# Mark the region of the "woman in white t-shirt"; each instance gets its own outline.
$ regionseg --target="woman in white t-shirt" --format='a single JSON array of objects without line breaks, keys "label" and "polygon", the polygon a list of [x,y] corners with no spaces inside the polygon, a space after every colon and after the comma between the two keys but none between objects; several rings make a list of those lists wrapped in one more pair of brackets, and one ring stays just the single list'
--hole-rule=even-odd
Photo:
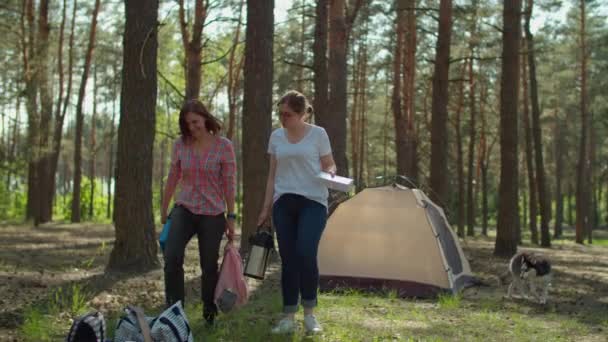
[{"label": "woman in white t-shirt", "polygon": [[271,213],[277,236],[282,265],[281,281],[284,316],[272,330],[273,333],[292,333],[295,329],[295,317],[300,299],[304,310],[304,325],[307,332],[312,333],[320,332],[322,328],[313,314],[313,310],[316,306],[319,277],[317,258],[318,245],[327,220],[327,208],[328,188],[316,177],[322,170],[335,176],[336,170],[327,133],[323,128],[305,122],[306,116],[312,113],[312,107],[304,95],[293,90],[286,93],[278,103],[280,121],[283,127],[273,131],[269,140],[268,151],[270,155],[270,166],[263,208],[258,219],[258,225],[264,224]]}]

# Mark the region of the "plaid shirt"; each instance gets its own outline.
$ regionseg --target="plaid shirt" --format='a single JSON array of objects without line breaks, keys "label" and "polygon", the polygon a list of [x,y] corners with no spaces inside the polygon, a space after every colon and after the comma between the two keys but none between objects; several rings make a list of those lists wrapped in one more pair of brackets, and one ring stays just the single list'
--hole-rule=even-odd
[{"label": "plaid shirt", "polygon": [[236,165],[234,149],[231,141],[223,137],[219,137],[213,145],[205,152],[196,151],[191,144],[186,144],[180,137],[174,144],[168,182],[180,180],[180,190],[175,197],[175,203],[184,206],[194,214],[205,215],[217,215],[223,213],[226,209],[225,200],[235,196],[236,180]]}]

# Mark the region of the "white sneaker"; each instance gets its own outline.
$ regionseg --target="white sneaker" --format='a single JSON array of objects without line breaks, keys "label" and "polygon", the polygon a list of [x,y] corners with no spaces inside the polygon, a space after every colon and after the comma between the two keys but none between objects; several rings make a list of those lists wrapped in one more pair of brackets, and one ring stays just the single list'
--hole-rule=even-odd
[{"label": "white sneaker", "polygon": [[307,333],[317,333],[322,331],[322,327],[321,326],[314,315],[310,314],[312,315],[305,315],[304,318],[304,325]]},{"label": "white sneaker", "polygon": [[272,328],[271,331],[274,334],[289,334],[294,332],[295,330],[295,323],[293,319],[287,317],[280,320],[275,327]]}]

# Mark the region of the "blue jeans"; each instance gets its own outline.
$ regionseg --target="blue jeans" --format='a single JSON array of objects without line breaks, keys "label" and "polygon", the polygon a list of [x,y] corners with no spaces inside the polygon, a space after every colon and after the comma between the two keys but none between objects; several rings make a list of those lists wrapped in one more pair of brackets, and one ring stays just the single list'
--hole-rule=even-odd
[{"label": "blue jeans", "polygon": [[281,282],[284,314],[297,312],[300,295],[303,308],[314,308],[317,304],[317,293],[319,281],[319,275],[317,259],[318,248],[322,233],[325,227],[327,218],[327,208],[321,204],[300,195],[292,194],[284,194],[273,205],[272,217],[277,234],[278,243],[282,264]]}]

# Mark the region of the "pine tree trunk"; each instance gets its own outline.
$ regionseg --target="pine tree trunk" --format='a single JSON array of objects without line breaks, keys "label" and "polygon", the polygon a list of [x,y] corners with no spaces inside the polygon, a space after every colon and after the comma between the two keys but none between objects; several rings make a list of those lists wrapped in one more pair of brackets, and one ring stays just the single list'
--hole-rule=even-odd
[{"label": "pine tree trunk", "polygon": [[[300,6],[301,14],[301,21],[299,43],[299,51],[297,60],[299,65],[304,65],[306,60],[305,51],[307,43],[306,38],[306,29],[307,25],[306,18],[306,4],[307,0],[301,0]],[[297,86],[297,90],[305,94],[306,94],[304,74],[304,67],[298,67],[298,74],[296,82]]]},{"label": "pine tree trunk", "polygon": [[353,79],[352,83],[353,99],[353,103],[351,107],[351,112],[349,120],[350,126],[350,136],[351,140],[350,143],[351,159],[353,171],[353,178],[355,181],[357,187],[356,192],[360,191],[361,184],[359,182],[359,161],[360,157],[359,152],[360,129],[359,114],[359,105],[361,97],[361,93],[363,90],[361,87],[361,77],[360,73],[361,65],[361,47],[359,47],[359,51],[355,54],[353,64],[353,73],[352,71]]},{"label": "pine tree trunk", "polygon": [[[455,128],[457,163],[456,167],[457,171],[458,200],[457,207],[457,223],[458,227],[457,231],[459,237],[465,237],[465,184],[463,154],[463,147],[461,127],[461,120],[464,101],[464,81],[460,81],[458,86],[457,105],[454,124]],[[464,79],[466,67],[466,62],[462,65],[461,79]]]},{"label": "pine tree trunk", "polygon": [[[360,94],[359,116],[358,120],[359,124],[359,130],[358,134],[359,136],[357,149],[359,149],[359,164],[357,173],[358,177],[358,185],[361,190],[366,187],[368,183],[364,174],[364,167],[369,164],[366,161],[368,153],[366,147],[367,145],[366,136],[367,118],[366,120],[367,102],[366,92],[367,86],[367,45],[366,47],[367,34],[363,38],[360,64],[361,64],[359,77],[360,81]],[[367,29],[367,22],[366,24],[366,31]]]},{"label": "pine tree trunk", "polygon": [[185,58],[185,74],[186,86],[185,93],[186,99],[198,99],[201,85],[202,41],[202,34],[207,15],[209,4],[208,0],[195,0],[194,16],[192,30],[192,37],[190,37],[184,4],[184,0],[178,0],[179,10],[179,19]]},{"label": "pine tree trunk", "polygon": [[[475,236],[475,213],[476,201],[474,197],[475,191],[475,169],[474,165],[475,157],[476,129],[476,102],[475,91],[476,82],[474,70],[474,64],[475,44],[472,36],[469,41],[469,48],[471,56],[469,63],[469,109],[470,113],[469,134],[468,161],[467,186],[467,236]],[[472,0],[473,15],[471,27],[471,36],[477,35],[477,20],[478,0]]]},{"label": "pine tree trunk", "polygon": [[[480,110],[479,111],[481,123],[479,154],[478,163],[481,175],[482,210],[482,235],[487,236],[488,226],[488,184],[487,173],[489,161],[489,154],[487,150],[486,125],[485,113],[483,107],[483,101],[479,101]],[[480,98],[484,98],[487,94],[485,89],[482,85],[480,93]]]},{"label": "pine tree trunk", "polygon": [[96,140],[95,133],[97,105],[97,64],[95,64],[93,75],[93,110],[91,118],[91,126],[90,131],[91,136],[90,141],[90,150],[89,171],[90,189],[88,210],[88,216],[89,220],[94,220],[94,205],[95,183],[95,164],[96,160],[95,156],[96,152]]},{"label": "pine tree trunk", "polygon": [[596,162],[595,130],[593,124],[593,113],[590,113],[588,117],[589,123],[587,126],[589,130],[588,150],[589,155],[588,158],[589,162],[587,170],[586,184],[586,189],[588,189],[586,202],[590,204],[587,209],[589,220],[587,227],[587,243],[592,245],[593,239],[593,231],[597,223],[596,215],[597,201],[595,196],[596,192],[592,189],[595,189],[594,171],[593,167]]},{"label": "pine tree trunk", "polygon": [[[64,120],[67,112],[67,108],[71,97],[72,83],[73,55],[74,39],[75,21],[76,15],[77,1],[74,0],[72,13],[70,33],[68,47],[68,61],[67,76],[68,76],[66,93],[62,102],[61,85],[57,105],[56,114],[55,118],[56,118],[53,137],[53,152],[51,162],[51,190],[55,194],[56,183],[54,175],[57,173],[59,158],[61,150],[61,146]],[[60,49],[58,61],[62,65],[62,56],[61,47],[63,39],[60,39]],[[62,80],[63,70],[63,66],[59,67],[60,80]],[[64,12],[66,9],[66,1],[64,0]]]},{"label": "pine tree trunk", "polygon": [[313,47],[313,62],[314,76],[313,80],[314,86],[314,95],[313,102],[315,121],[319,126],[327,127],[329,120],[327,115],[328,103],[328,85],[329,87],[328,74],[327,43],[328,35],[328,0],[316,0],[315,33]]},{"label": "pine tree trunk", "polygon": [[517,149],[518,141],[518,114],[519,48],[521,37],[521,0],[504,1],[503,16],[503,39],[500,102],[500,134],[501,162],[499,192],[499,206],[497,226],[497,232],[494,255],[504,257],[509,257],[516,253],[517,247],[515,228],[519,221],[518,202],[518,153]]},{"label": "pine tree trunk", "polygon": [[451,34],[452,30],[452,0],[441,0],[440,3],[438,36],[436,50],[433,80],[432,109],[431,148],[431,158],[430,185],[432,190],[430,197],[441,206],[446,206],[448,202],[448,183],[447,185],[448,173],[447,161],[448,155],[448,132],[447,128],[448,116],[448,111],[447,107],[449,96],[448,84]]},{"label": "pine tree trunk", "polygon": [[[108,219],[112,218],[112,203],[113,205],[112,196],[112,192],[111,190],[112,182],[115,178],[114,169],[114,156],[115,152],[114,148],[115,144],[115,128],[116,106],[116,102],[117,92],[114,85],[112,90],[114,95],[112,102],[112,117],[110,125],[109,139],[108,145],[109,149],[108,156],[107,191],[107,199],[106,216]],[[114,75],[118,76],[116,68],[114,68]]]},{"label": "pine tree trunk", "polygon": [[403,56],[405,40],[405,8],[407,5],[407,0],[396,0],[397,15],[395,24],[396,36],[393,58],[393,81],[392,104],[392,108],[394,120],[395,136],[395,144],[397,171],[397,175],[407,176],[406,172],[407,166],[407,128],[407,123],[406,118],[403,112],[402,97],[402,82]]},{"label": "pine tree trunk", "polygon": [[471,58],[468,65],[469,71],[469,108],[470,112],[469,133],[468,159],[467,186],[467,197],[466,201],[467,205],[467,236],[475,236],[475,207],[474,190],[475,186],[474,182],[475,167],[474,169],[475,153],[476,131],[476,112],[475,89],[475,82],[473,68],[474,60]]},{"label": "pine tree trunk", "polygon": [[418,137],[416,128],[415,111],[415,104],[416,86],[415,79],[416,75],[417,23],[415,8],[417,0],[408,0],[407,5],[405,39],[403,58],[403,75],[404,115],[406,119],[406,161],[407,159],[405,174],[411,179],[414,184],[418,184]]},{"label": "pine tree trunk", "polygon": [[[247,19],[244,76],[244,90],[242,124],[243,184],[243,213],[242,236],[247,237],[255,231],[257,217],[261,209],[264,197],[269,163],[266,148],[271,131],[271,114],[273,110],[272,96],[273,74],[273,63],[274,1],[247,0]],[[249,250],[249,243],[246,238],[241,240],[241,250],[244,252]]]},{"label": "pine tree trunk", "polygon": [[347,61],[348,41],[344,0],[329,0],[329,62],[328,71],[329,89],[328,116],[325,127],[331,142],[334,159],[337,167],[337,171],[340,175],[347,176],[349,175],[348,163],[346,155],[347,82]]},{"label": "pine tree trunk", "polygon": [[50,174],[51,149],[50,140],[50,131],[53,109],[52,89],[50,77],[49,64],[51,60],[49,50],[49,41],[50,27],[48,18],[49,4],[49,0],[40,0],[39,5],[38,30],[38,40],[37,44],[38,52],[38,86],[40,98],[40,126],[38,147],[39,149],[39,160],[37,165],[38,185],[37,189],[39,202],[38,223],[43,223],[51,221],[52,217],[52,197],[51,182],[50,178],[54,176]]},{"label": "pine tree trunk", "polygon": [[[59,79],[58,84],[56,104],[56,108],[54,116],[55,119],[53,129],[52,143],[52,148],[50,152],[49,163],[49,179],[48,196],[50,203],[51,210],[56,191],[56,184],[55,177],[57,169],[57,161],[59,152],[56,141],[61,138],[63,127],[63,117],[61,117],[61,111],[63,100],[64,75],[63,56],[63,48],[65,24],[67,13],[67,0],[63,0],[62,13],[62,19],[60,24],[57,55],[57,71]],[[56,138],[58,134],[60,138]]]},{"label": "pine tree trunk", "polygon": [[123,42],[123,62],[122,85],[120,104],[120,121],[118,131],[116,180],[115,191],[115,244],[111,253],[107,269],[111,271],[146,271],[158,265],[154,223],[152,208],[152,181],[154,136],[156,121],[157,78],[158,20],[159,0],[126,0],[125,5],[125,26]]},{"label": "pine tree trunk", "polygon": [[527,0],[527,5],[525,13],[525,33],[528,51],[527,55],[528,59],[530,84],[530,96],[532,111],[532,129],[535,154],[536,178],[541,219],[541,246],[546,247],[551,247],[549,224],[551,213],[551,208],[545,178],[544,164],[540,122],[540,112],[538,94],[538,88],[536,74],[536,69],[534,41],[533,36],[530,30],[530,19],[533,8],[533,0]]},{"label": "pine tree trunk", "polygon": [[554,138],[555,148],[554,152],[555,156],[555,167],[556,171],[555,176],[556,187],[555,201],[556,211],[555,215],[554,238],[560,238],[562,234],[563,216],[564,202],[562,190],[563,176],[564,160],[562,150],[563,152],[564,145],[562,129],[563,124],[557,117],[557,110],[556,108]]},{"label": "pine tree trunk", "polygon": [[25,105],[28,118],[27,139],[28,171],[28,189],[27,196],[26,219],[34,219],[34,225],[38,225],[39,207],[38,184],[39,180],[37,164],[39,159],[38,147],[39,136],[40,116],[38,111],[37,90],[37,62],[35,46],[34,0],[24,0],[23,4],[21,22],[22,51],[23,59],[25,89],[24,91],[26,100]]},{"label": "pine tree trunk", "polygon": [[84,116],[83,111],[83,105],[87,81],[91,63],[93,51],[95,46],[95,41],[97,21],[97,17],[100,5],[100,0],[96,0],[89,34],[89,41],[85,56],[83,72],[81,79],[76,107],[76,123],[74,159],[74,172],[73,191],[71,211],[71,222],[81,222],[81,198],[82,160],[82,141]]},{"label": "pine tree trunk", "polygon": [[239,88],[241,71],[242,71],[242,64],[244,60],[243,56],[241,55],[238,62],[236,61],[237,49],[240,39],[242,20],[242,15],[244,3],[244,0],[241,0],[239,6],[239,16],[232,48],[229,55],[228,66],[228,82],[227,86],[228,106],[229,110],[228,117],[228,127],[226,135],[228,139],[232,140],[235,134],[235,129],[237,110],[237,93]]},{"label": "pine tree trunk", "polygon": [[588,162],[587,157],[587,134],[588,130],[587,125],[587,91],[586,87],[587,75],[587,66],[586,33],[585,26],[586,22],[585,13],[585,0],[580,0],[580,34],[579,39],[581,55],[581,74],[580,76],[581,82],[580,86],[581,90],[580,100],[581,116],[581,132],[579,146],[579,157],[577,167],[576,198],[576,232],[575,241],[580,244],[584,243],[585,234],[589,223],[588,210],[586,182],[585,178],[587,174],[587,166]]},{"label": "pine tree trunk", "polygon": [[536,179],[534,169],[533,146],[532,134],[530,125],[529,114],[528,80],[527,75],[527,64],[524,59],[522,62],[522,94],[523,98],[522,105],[523,108],[522,113],[525,138],[525,151],[528,181],[529,211],[529,227],[531,234],[531,243],[539,245],[537,225],[537,190]]},{"label": "pine tree trunk", "polygon": [[575,199],[576,195],[575,191],[573,188],[573,184],[569,182],[568,196],[567,200],[568,208],[568,221],[570,226],[576,225],[575,224],[574,213],[575,209],[572,200]]}]

